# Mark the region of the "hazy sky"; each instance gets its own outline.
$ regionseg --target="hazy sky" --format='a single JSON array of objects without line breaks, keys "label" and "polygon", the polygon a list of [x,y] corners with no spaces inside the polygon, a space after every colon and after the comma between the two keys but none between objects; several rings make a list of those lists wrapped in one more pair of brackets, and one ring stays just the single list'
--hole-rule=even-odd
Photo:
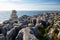
[{"label": "hazy sky", "polygon": [[15,10],[13,9],[18,10],[60,10],[60,0],[0,0],[0,11],[3,10]]}]

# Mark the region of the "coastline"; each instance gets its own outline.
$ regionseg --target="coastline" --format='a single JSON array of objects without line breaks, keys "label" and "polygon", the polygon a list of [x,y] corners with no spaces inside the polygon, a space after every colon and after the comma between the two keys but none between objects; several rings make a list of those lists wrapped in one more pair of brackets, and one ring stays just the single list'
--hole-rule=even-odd
[{"label": "coastline", "polygon": [[[18,17],[17,12],[16,10],[12,10],[11,14],[9,19],[4,21],[1,25],[0,23],[0,39],[5,40],[54,40],[52,39],[56,40],[54,39],[58,40],[57,39],[59,40],[60,38],[60,11],[55,12],[57,11],[49,12],[45,12],[42,14],[33,15],[33,16],[24,15],[20,17]],[[54,35],[53,36],[53,34],[54,34]],[[12,35],[13,35],[13,36],[12,37]]]}]

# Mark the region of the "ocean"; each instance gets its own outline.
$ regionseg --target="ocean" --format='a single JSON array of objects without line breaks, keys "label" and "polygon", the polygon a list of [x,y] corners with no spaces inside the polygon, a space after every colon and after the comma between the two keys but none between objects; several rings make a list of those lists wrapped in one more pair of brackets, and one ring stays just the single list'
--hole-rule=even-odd
[{"label": "ocean", "polygon": [[[32,16],[35,15],[40,14],[47,11],[17,11],[18,18],[19,17],[20,17],[24,15]],[[10,11],[0,11],[0,23],[2,23],[4,21],[9,19],[12,12]]]}]

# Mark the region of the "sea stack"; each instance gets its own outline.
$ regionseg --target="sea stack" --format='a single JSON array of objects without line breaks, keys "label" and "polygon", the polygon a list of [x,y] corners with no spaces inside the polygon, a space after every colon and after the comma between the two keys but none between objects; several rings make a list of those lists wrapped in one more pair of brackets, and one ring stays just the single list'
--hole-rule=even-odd
[{"label": "sea stack", "polygon": [[18,17],[16,13],[18,12],[16,10],[12,10],[11,18],[9,19],[17,19]]},{"label": "sea stack", "polygon": [[17,11],[16,10],[12,10],[12,13],[10,17],[10,22],[14,23],[18,23],[19,21],[17,14],[16,15]]}]

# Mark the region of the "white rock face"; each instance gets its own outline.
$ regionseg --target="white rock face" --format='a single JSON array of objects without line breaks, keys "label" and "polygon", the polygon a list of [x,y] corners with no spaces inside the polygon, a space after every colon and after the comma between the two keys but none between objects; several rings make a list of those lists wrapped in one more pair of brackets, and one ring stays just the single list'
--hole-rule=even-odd
[{"label": "white rock face", "polygon": [[28,26],[29,27],[34,27],[34,24],[33,23],[29,23]]},{"label": "white rock face", "polygon": [[52,40],[52,34],[54,33],[55,27],[54,29],[52,28],[51,28],[47,36],[47,38],[48,40]]},{"label": "white rock face", "polygon": [[[29,27],[25,28],[22,28],[24,29],[20,30],[16,38],[16,40],[21,40],[23,37],[23,40],[38,40],[33,33],[35,33],[31,30],[30,29]],[[31,33],[32,33],[32,34],[31,35]]]}]

